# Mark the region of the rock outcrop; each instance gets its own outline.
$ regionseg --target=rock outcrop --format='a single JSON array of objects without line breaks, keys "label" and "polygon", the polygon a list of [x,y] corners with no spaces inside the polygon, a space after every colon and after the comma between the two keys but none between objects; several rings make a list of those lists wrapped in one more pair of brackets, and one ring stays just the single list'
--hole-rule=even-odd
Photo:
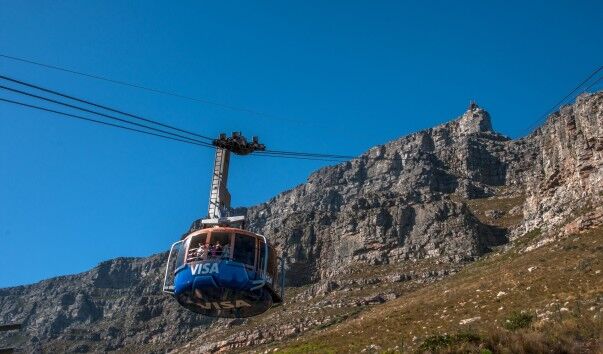
[{"label": "rock outcrop", "polygon": [[159,342],[162,348],[173,346],[179,339],[191,338],[197,329],[205,327],[211,323],[211,319],[194,315],[180,308],[172,299],[161,292],[163,275],[167,254],[160,254],[146,258],[119,258],[101,263],[90,271],[75,275],[58,277],[31,285],[0,289],[0,318],[3,323],[24,323],[26,341],[22,348],[32,352],[72,352],[109,351],[124,347],[133,348],[152,345]]},{"label": "rock outcrop", "polygon": [[470,260],[488,251],[492,247],[506,242],[505,231],[480,223],[459,198],[485,197],[494,195],[498,187],[509,185],[521,185],[517,177],[507,172],[509,165],[521,157],[508,154],[510,139],[493,132],[489,114],[475,105],[456,120],[425,131],[418,132],[381,146],[373,148],[358,158],[332,167],[323,168],[310,176],[308,182],[282,194],[264,204],[249,209],[247,213],[251,229],[270,235],[290,256],[291,275],[290,284],[297,285],[330,277],[344,266],[357,262],[379,264],[430,257],[443,257],[450,261]]},{"label": "rock outcrop", "polygon": [[554,228],[569,221],[585,211],[603,205],[603,93],[589,95],[580,95],[574,104],[562,107],[559,111],[551,115],[543,126],[518,143],[523,147],[526,160],[530,162],[531,168],[526,168],[525,175],[527,199],[524,208],[524,222],[522,231],[528,231],[535,228],[548,229]]}]

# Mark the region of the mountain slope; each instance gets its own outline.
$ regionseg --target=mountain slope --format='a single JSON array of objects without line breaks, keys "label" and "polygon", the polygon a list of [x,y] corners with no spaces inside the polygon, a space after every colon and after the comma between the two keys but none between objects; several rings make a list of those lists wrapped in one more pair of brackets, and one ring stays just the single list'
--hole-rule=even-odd
[{"label": "mountain slope", "polygon": [[[563,237],[542,247],[526,251],[526,244],[517,246],[503,253],[496,253],[468,266],[451,277],[407,293],[382,305],[371,306],[340,323],[316,328],[299,337],[256,349],[260,351],[277,348],[284,353],[317,352],[409,352],[417,349],[474,352],[486,349],[496,352],[572,352],[600,352],[603,348],[603,300],[603,227],[582,234]],[[333,292],[323,298],[336,297]]]},{"label": "mountain slope", "polygon": [[0,289],[0,317],[4,323],[23,322],[26,329],[22,344],[30,352],[47,351],[54,352],[77,351],[106,351],[125,347],[132,348],[156,341],[163,342],[162,347],[180,337],[191,338],[194,329],[211,323],[210,319],[188,313],[161,292],[161,285],[167,254],[161,254],[146,258],[120,258],[104,262],[90,271],[75,275],[58,277],[31,285]]},{"label": "mountain slope", "polygon": [[579,96],[575,104],[564,107],[531,135],[519,140],[511,140],[493,131],[489,114],[474,104],[460,117],[445,124],[407,136],[370,150],[356,159],[316,171],[305,183],[247,211],[251,229],[269,235],[279,250],[288,253],[287,304],[260,316],[246,320],[213,320],[185,312],[160,291],[165,253],[143,259],[123,258],[104,262],[89,272],[47,280],[37,284],[0,290],[0,321],[5,322],[24,322],[26,329],[22,338],[4,338],[19,341],[29,351],[164,351],[173,349],[185,351],[210,351],[222,349],[248,348],[300,335],[351,321],[375,304],[398,303],[394,299],[418,294],[430,284],[463,270],[475,260],[491,253],[524,257],[513,250],[524,242],[533,248],[556,244],[556,238],[594,228],[603,223],[603,182],[603,93]]}]

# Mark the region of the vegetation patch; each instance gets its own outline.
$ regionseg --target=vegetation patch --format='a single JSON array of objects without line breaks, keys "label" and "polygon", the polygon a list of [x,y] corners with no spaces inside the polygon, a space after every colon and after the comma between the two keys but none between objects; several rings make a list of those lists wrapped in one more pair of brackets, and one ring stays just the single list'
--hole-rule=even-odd
[{"label": "vegetation patch", "polygon": [[315,329],[320,330],[327,328],[331,326],[345,321],[346,320],[359,314],[362,310],[361,308],[357,308],[352,311],[352,312],[337,316],[330,321],[329,321],[319,326]]},{"label": "vegetation patch", "polygon": [[522,328],[526,328],[530,327],[534,317],[532,314],[523,312],[513,312],[507,319],[503,321],[503,327],[511,331],[514,331]]},{"label": "vegetation patch", "polygon": [[337,353],[334,349],[327,346],[328,345],[321,344],[305,343],[307,344],[302,344],[295,346],[290,347],[283,350],[277,350],[277,353],[286,354],[292,354],[313,353],[321,353],[328,354]]},{"label": "vegetation patch", "polygon": [[419,347],[419,351],[436,351],[457,346],[461,344],[468,343],[479,343],[481,339],[478,335],[471,333],[459,333],[452,335],[436,335],[428,337]]},{"label": "vegetation patch", "polygon": [[[525,201],[525,196],[515,196],[517,197],[501,198],[484,198],[463,200],[477,218],[483,223],[488,225],[492,225],[504,228],[511,227],[521,222],[523,218],[522,213],[517,213],[511,214],[511,210],[515,207],[521,206]],[[500,214],[494,218],[487,213],[490,211],[495,211],[495,214]]]},{"label": "vegetation patch", "polygon": [[542,234],[542,230],[540,228],[536,228],[526,233],[521,237],[514,242],[515,246],[519,247],[523,247],[526,246],[538,238]]}]

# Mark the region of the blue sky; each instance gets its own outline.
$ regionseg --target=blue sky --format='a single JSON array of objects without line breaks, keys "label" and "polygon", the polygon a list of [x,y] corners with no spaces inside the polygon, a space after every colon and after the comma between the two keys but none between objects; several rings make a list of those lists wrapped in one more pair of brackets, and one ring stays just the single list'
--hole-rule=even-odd
[{"label": "blue sky", "polygon": [[[29,59],[264,112],[266,116],[215,107],[89,79],[0,58],[0,73],[87,98],[208,135],[240,130],[249,135],[259,135],[270,149],[355,154],[403,135],[447,121],[462,113],[471,98],[490,111],[495,129],[514,138],[526,134],[529,126],[603,61],[603,3],[599,1],[475,1],[471,2],[317,1],[243,1],[161,2],[139,1],[3,1],[0,12],[0,53]],[[25,284],[52,276],[83,271],[106,259],[121,256],[144,256],[165,250],[195,219],[206,214],[212,153],[208,150],[65,119],[0,103],[0,270],[0,287]],[[253,157],[233,159],[230,186],[234,205],[254,205],[304,181],[310,173],[327,163]],[[15,98],[2,90],[0,97]]]}]

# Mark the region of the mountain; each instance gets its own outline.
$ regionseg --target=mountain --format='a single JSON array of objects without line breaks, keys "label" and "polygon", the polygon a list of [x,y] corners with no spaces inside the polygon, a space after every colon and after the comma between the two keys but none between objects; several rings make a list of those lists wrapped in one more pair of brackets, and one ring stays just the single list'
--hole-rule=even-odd
[{"label": "mountain", "polygon": [[[589,235],[574,252],[558,256],[567,263],[554,273],[542,274],[527,287],[557,284],[556,278],[581,258],[592,259],[587,267],[596,273],[603,249],[597,236],[603,221],[603,93],[579,95],[574,104],[563,107],[531,134],[515,141],[493,131],[490,115],[474,103],[456,120],[374,147],[351,161],[320,169],[309,176],[308,181],[262,204],[246,209],[250,229],[269,236],[288,260],[286,304],[253,319],[215,320],[192,314],[178,307],[174,300],[160,292],[166,253],[144,258],[120,258],[104,262],[88,272],[46,280],[33,285],[0,289],[0,321],[24,323],[26,329],[18,335],[4,335],[5,344],[17,345],[29,352],[100,351],[154,352],[280,349],[291,352],[342,351],[404,351],[418,348],[429,349],[430,340],[475,345],[478,339],[439,333],[449,322],[435,320],[424,326],[415,326],[423,320],[421,312],[443,316],[446,290],[477,304],[460,321],[479,322],[482,317],[497,320],[495,315],[480,310],[475,291],[490,293],[503,285],[486,283],[483,278],[495,278],[502,269],[508,269],[509,278],[519,277],[532,255],[545,258],[539,268],[560,267],[543,254],[557,252],[557,247],[568,247],[569,235]],[[601,310],[602,277],[572,277],[581,287],[559,286],[559,291],[583,298],[594,313]],[[400,338],[416,333],[395,346],[390,334],[382,334],[392,345],[365,336],[359,339],[358,325],[365,325],[373,331],[389,330]],[[414,303],[414,314],[396,325],[387,322],[385,309],[397,314],[407,303]],[[550,299],[541,293],[534,294],[524,291],[535,307]],[[508,302],[508,283],[499,298],[497,304]],[[344,349],[341,337],[358,345]],[[594,348],[590,337],[585,338],[585,349]],[[520,311],[521,300],[507,305]],[[438,296],[428,296],[434,290]]]}]

